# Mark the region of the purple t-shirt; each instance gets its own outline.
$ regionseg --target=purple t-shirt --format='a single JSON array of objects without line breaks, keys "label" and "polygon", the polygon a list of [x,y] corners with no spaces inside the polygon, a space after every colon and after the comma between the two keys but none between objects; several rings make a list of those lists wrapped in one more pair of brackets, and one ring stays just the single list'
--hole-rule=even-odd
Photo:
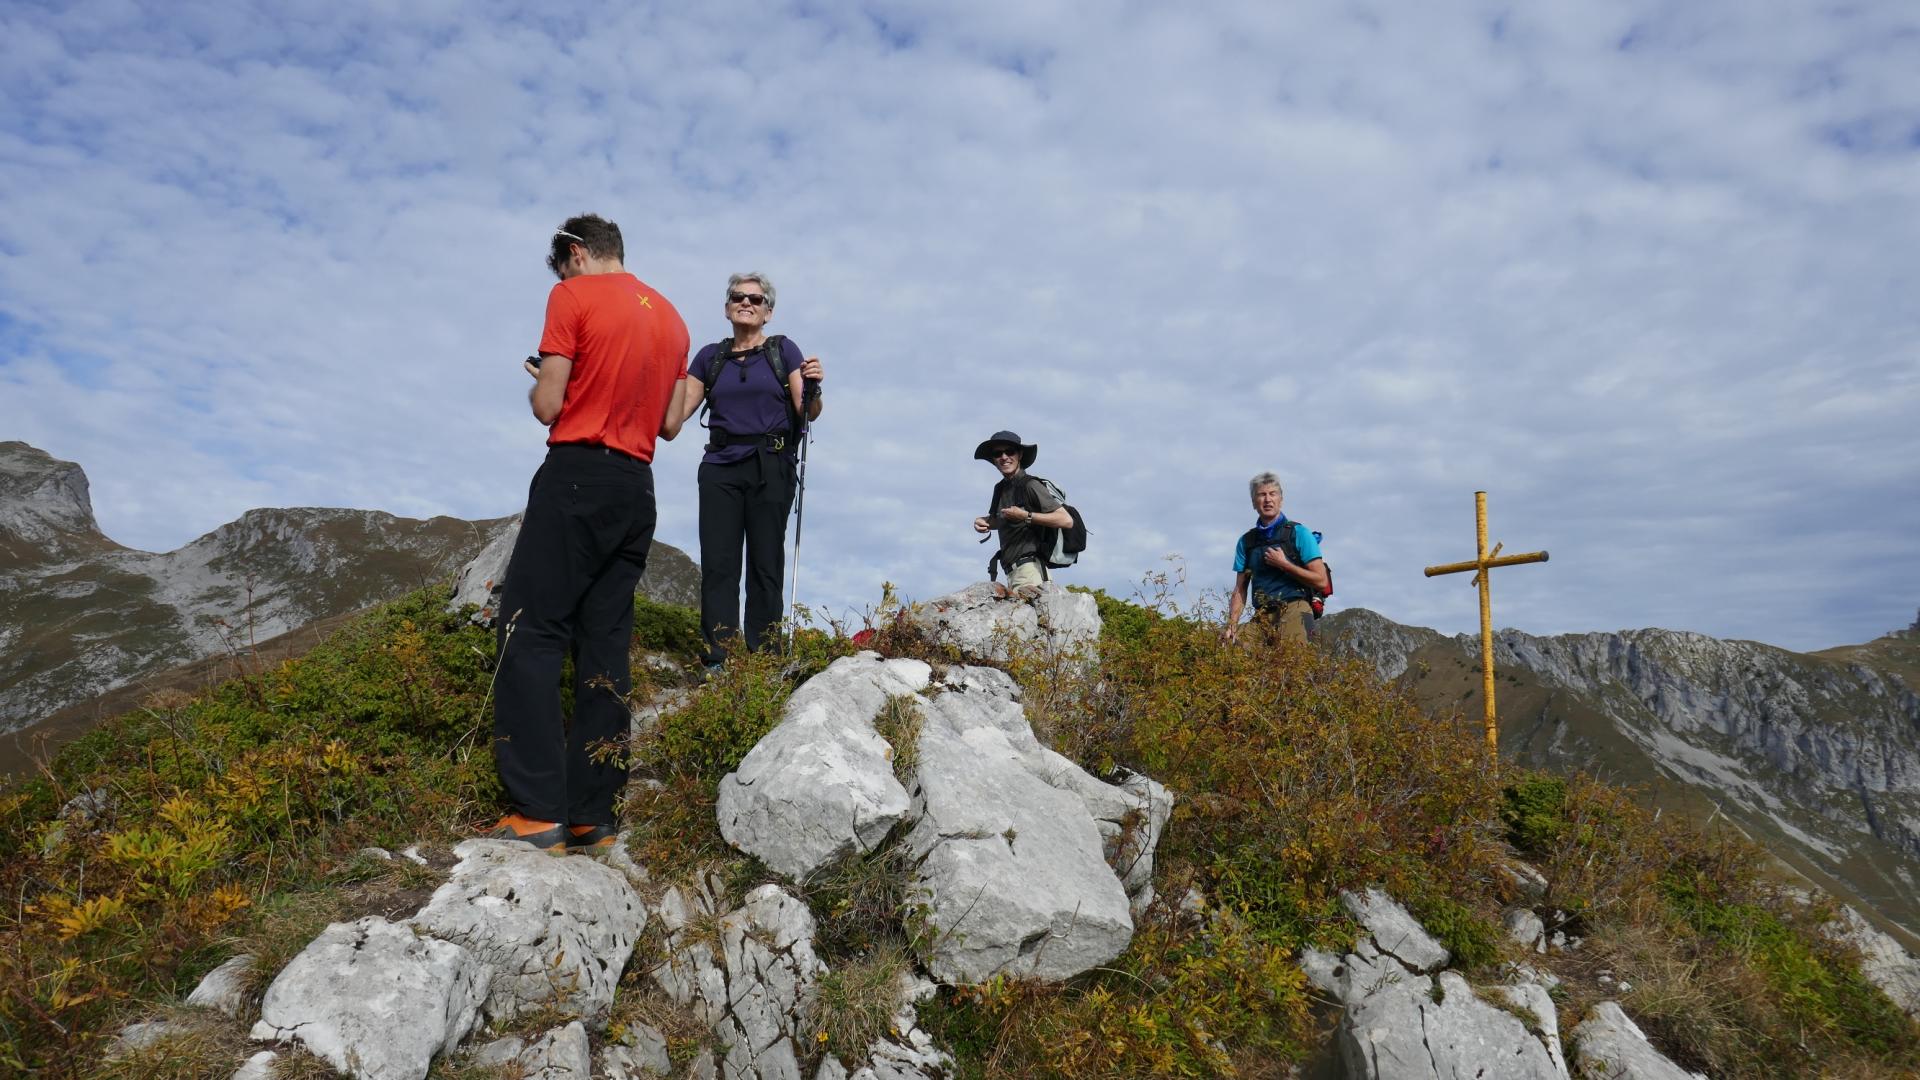
[{"label": "purple t-shirt", "polygon": [[[736,435],[752,435],[787,431],[790,423],[790,399],[787,387],[781,384],[760,348],[742,355],[724,351],[720,343],[704,346],[688,366],[688,375],[703,383],[711,409],[706,421],[712,429]],[[727,464],[746,460],[762,448],[749,442],[708,450],[703,459],[704,463]],[[802,351],[789,339],[782,338],[780,343],[786,371],[797,371],[805,361]],[[797,438],[790,437],[783,457],[797,454]]]}]

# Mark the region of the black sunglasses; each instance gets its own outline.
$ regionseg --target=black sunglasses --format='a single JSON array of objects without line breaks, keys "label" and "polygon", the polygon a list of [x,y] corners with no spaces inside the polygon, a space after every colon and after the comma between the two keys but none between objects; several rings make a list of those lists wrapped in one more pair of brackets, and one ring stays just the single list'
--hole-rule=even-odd
[{"label": "black sunglasses", "polygon": [[996,459],[1002,457],[1013,457],[1018,458],[1021,454],[1021,450],[1016,447],[998,447],[988,449],[989,458]]},{"label": "black sunglasses", "polygon": [[727,297],[728,303],[733,304],[744,302],[752,306],[769,306],[769,298],[764,294],[749,294],[741,292],[728,292]]}]

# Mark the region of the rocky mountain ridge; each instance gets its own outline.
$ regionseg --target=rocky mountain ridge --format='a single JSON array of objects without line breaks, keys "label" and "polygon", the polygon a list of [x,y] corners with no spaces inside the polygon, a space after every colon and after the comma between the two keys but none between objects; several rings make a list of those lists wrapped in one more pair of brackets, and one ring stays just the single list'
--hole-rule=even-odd
[{"label": "rocky mountain ridge", "polygon": [[[1755,642],[1721,640],[1695,633],[1654,629],[1546,636],[1505,629],[1494,635],[1502,752],[1509,759],[1558,771],[1583,769],[1616,781],[1651,786],[1663,807],[1731,818],[1800,873],[1909,931],[1920,926],[1920,698],[1913,673],[1920,668],[1920,624],[1864,645],[1804,655]],[[1383,678],[1396,680],[1428,708],[1455,709],[1474,724],[1481,712],[1477,637],[1403,626],[1363,608],[1330,616],[1325,632],[1336,647],[1367,658]]]},{"label": "rocky mountain ridge", "polygon": [[[223,654],[245,654],[279,636],[446,578],[516,522],[517,518],[470,521],[448,517],[409,519],[378,511],[325,508],[257,508],[170,553],[150,553],[121,546],[103,534],[95,520],[85,470],[22,442],[0,442],[0,734],[19,733],[0,747],[0,775],[26,765],[28,741],[51,716],[64,719],[46,730],[51,740],[69,737],[84,724],[62,711],[167,669]],[[659,544],[644,589],[664,599],[685,603],[697,586],[697,572],[683,552]]]},{"label": "rocky mountain ridge", "polygon": [[[329,925],[253,990],[241,976],[260,961],[242,953],[208,974],[186,1003],[250,1025],[246,1047],[205,1059],[204,1075],[260,1080],[313,1057],[359,1080],[423,1080],[438,1068],[552,1080],[670,1076],[701,1080],[947,1080],[967,1074],[920,1010],[948,988],[990,995],[1003,976],[1055,985],[1115,962],[1143,928],[1234,924],[1244,912],[1189,887],[1177,902],[1154,904],[1154,856],[1178,795],[1139,773],[1110,786],[1040,745],[1027,719],[1028,692],[986,661],[1017,638],[1071,651],[1093,646],[1101,625],[1091,597],[1048,584],[1029,602],[973,588],[919,606],[907,616],[964,661],[939,665],[865,651],[842,657],[795,689],[778,722],[721,781],[716,823],[728,843],[766,864],[753,886],[713,870],[664,886],[682,868],[634,861],[628,836],[599,856],[556,859],[521,844],[471,839],[457,845],[429,901],[401,922],[374,915]],[[1593,1002],[1568,996],[1555,966],[1581,970],[1579,939],[1545,929],[1552,884],[1527,862],[1501,860],[1514,897],[1501,921],[1519,959],[1476,970],[1383,888],[1343,889],[1338,903],[1358,928],[1350,950],[1303,949],[1287,959],[1336,1011],[1331,1042],[1301,1075],[1399,1080],[1444,1076],[1693,1080],[1634,1020],[1656,1008],[1601,971],[1609,996]],[[869,974],[858,1035],[846,1035],[847,982],[868,958],[823,949],[807,886],[851,856],[870,856],[897,842],[912,856],[901,864],[927,933]],[[1861,971],[1909,1016],[1920,1014],[1920,963],[1870,928],[1842,921],[1825,933],[1867,955]],[[111,1054],[130,1069],[160,1058],[214,1019],[179,1011],[122,1029]],[[1221,1048],[1198,1076],[1248,1074]],[[397,854],[370,848],[358,857],[430,865],[417,846]],[[658,991],[665,1006],[637,1013],[632,1003]],[[1143,1060],[1114,1075],[1162,1075]],[[657,720],[637,711],[636,734]]]}]

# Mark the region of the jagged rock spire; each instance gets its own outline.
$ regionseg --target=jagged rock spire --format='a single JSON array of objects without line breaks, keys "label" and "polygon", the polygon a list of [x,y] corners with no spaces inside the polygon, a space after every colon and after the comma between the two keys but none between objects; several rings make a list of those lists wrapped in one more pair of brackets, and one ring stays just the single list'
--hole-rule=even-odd
[{"label": "jagged rock spire", "polygon": [[100,533],[91,505],[88,480],[80,465],[56,458],[22,441],[0,442],[0,563],[18,566],[47,560],[80,550],[93,550],[111,543]]}]

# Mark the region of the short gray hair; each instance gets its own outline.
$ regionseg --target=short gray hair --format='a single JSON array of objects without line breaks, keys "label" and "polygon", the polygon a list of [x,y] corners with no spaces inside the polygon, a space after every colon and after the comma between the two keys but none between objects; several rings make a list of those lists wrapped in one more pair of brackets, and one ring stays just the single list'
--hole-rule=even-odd
[{"label": "short gray hair", "polygon": [[1276,474],[1270,471],[1263,471],[1253,476],[1249,482],[1249,497],[1256,497],[1261,488],[1271,486],[1275,488],[1277,493],[1284,496],[1284,490],[1279,479]]},{"label": "short gray hair", "polygon": [[777,303],[775,287],[765,274],[758,272],[733,273],[728,279],[727,288],[728,293],[733,292],[738,285],[747,282],[757,283],[766,296],[768,309],[771,310]]}]

